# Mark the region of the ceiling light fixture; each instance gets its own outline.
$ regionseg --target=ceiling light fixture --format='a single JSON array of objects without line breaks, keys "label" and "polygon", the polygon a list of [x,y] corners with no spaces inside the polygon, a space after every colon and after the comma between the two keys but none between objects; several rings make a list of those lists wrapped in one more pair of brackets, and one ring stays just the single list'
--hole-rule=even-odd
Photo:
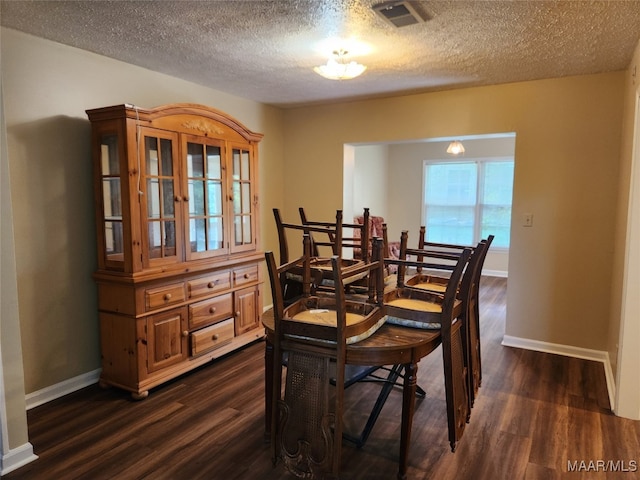
[{"label": "ceiling light fixture", "polygon": [[360,75],[365,71],[367,67],[354,61],[348,61],[346,57],[348,51],[340,49],[333,52],[333,57],[329,59],[326,65],[314,67],[314,71],[327,79],[338,80],[352,79]]},{"label": "ceiling light fixture", "polygon": [[463,145],[460,141],[456,140],[450,143],[446,151],[446,152],[450,154],[457,155],[465,152],[465,149]]}]

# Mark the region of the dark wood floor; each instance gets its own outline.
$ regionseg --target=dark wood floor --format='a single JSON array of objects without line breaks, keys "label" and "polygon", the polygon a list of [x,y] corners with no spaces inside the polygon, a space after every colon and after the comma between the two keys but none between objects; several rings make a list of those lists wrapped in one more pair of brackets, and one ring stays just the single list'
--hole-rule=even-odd
[{"label": "dark wood floor", "polygon": [[[455,454],[448,447],[444,393],[439,350],[419,363],[419,384],[427,390],[427,397],[418,401],[414,420],[409,479],[497,480],[502,479],[640,479],[640,472],[605,473],[595,462],[604,461],[621,469],[633,469],[634,461],[640,470],[640,423],[619,418],[610,413],[603,368],[600,363],[504,347],[500,344],[504,331],[506,279],[484,278],[481,291],[482,323],[483,384],[468,426]],[[294,479],[270,462],[269,447],[263,443],[263,342],[259,342],[152,391],[148,399],[136,402],[117,389],[102,390],[96,385],[28,411],[29,436],[39,460],[3,477],[7,480],[30,479],[109,479],[236,480]],[[392,392],[366,446],[360,450],[346,444],[343,456],[343,479],[390,480],[396,478],[401,391]],[[344,416],[347,429],[358,430],[376,394],[371,384],[358,384],[347,390],[348,413]],[[582,472],[569,472],[568,462],[578,466],[584,461]]]}]

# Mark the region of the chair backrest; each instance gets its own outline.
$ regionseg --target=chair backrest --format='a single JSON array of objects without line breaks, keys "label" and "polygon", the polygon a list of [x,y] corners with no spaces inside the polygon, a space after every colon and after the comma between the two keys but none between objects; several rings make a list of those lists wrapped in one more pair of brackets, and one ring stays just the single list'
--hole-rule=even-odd
[{"label": "chair backrest", "polygon": [[419,232],[418,249],[426,250],[447,251],[455,251],[460,250],[467,247],[466,246],[457,244],[446,243],[430,242],[426,241],[426,227],[421,225]]},{"label": "chair backrest", "polygon": [[[326,256],[328,258],[333,255],[340,256],[340,252],[336,245],[342,244],[342,231],[343,227],[341,210],[336,210],[336,218],[335,222],[312,222],[304,220],[299,224],[293,223],[286,223],[282,219],[279,209],[275,208],[273,210],[278,235],[280,255],[280,264],[287,263],[289,258],[289,240],[287,234],[287,230],[299,231],[301,235],[305,234],[309,236],[311,243],[311,257],[319,257],[318,246],[327,246],[331,248],[331,254]],[[314,233],[322,237],[326,236],[328,240],[318,241],[314,239]],[[302,207],[300,215],[304,215]]]},{"label": "chair backrest", "polygon": [[[335,290],[333,295],[314,296],[305,288],[305,294],[288,307],[284,306],[281,284],[281,276],[302,267],[305,285],[310,282],[312,256],[310,237],[305,233],[302,257],[277,267],[272,251],[265,254],[273,294],[274,328],[273,346],[274,360],[272,410],[271,414],[272,436],[271,440],[273,461],[282,458],[287,469],[304,478],[324,478],[326,472],[337,478],[341,452],[346,352],[348,338],[356,338],[384,321],[384,310],[381,303],[381,295],[373,294],[365,301],[355,301],[345,295],[344,280],[367,271],[371,285],[370,289],[377,291],[383,265],[381,256],[382,241],[376,242],[375,259],[367,263],[362,262],[344,267],[337,254],[331,257],[332,274]],[[282,360],[287,355],[287,369],[284,396],[282,392]],[[331,379],[335,379],[335,390],[330,391]]]},{"label": "chair backrest", "polygon": [[[312,242],[312,254],[316,256],[320,256],[320,252],[318,247],[329,247],[333,255],[343,257],[344,249],[348,249],[353,252],[352,257],[366,262],[370,259],[372,238],[369,234],[369,208],[364,208],[362,217],[363,219],[362,223],[355,221],[352,223],[345,223],[343,217],[343,213],[340,209],[336,213],[336,222],[315,221],[309,219],[303,207],[299,207],[299,213],[302,224],[307,227],[319,227],[327,230],[323,232],[316,230],[320,235],[313,236],[313,230],[305,230],[310,234]],[[326,233],[326,239],[320,234]],[[364,249],[362,245],[366,245],[369,247]]]},{"label": "chair backrest", "polygon": [[[471,248],[470,246],[445,243],[430,242],[426,241],[426,226],[421,226],[419,231],[418,250],[425,250],[452,253],[458,252],[466,248]],[[490,235],[483,241],[487,244],[483,251],[483,252],[477,262],[479,267],[475,273],[476,277],[473,281],[474,283],[478,283],[481,276],[482,270],[486,256],[494,238],[494,235]]]},{"label": "chair backrest", "polygon": [[[411,248],[406,245],[401,245],[402,251],[400,254],[406,257],[411,256],[416,258],[418,262],[422,262],[426,258],[436,258],[448,261],[450,263],[443,263],[430,275],[415,275],[405,283],[410,286],[429,290],[433,284],[435,290],[439,290],[436,283],[431,283],[427,280],[439,280],[443,283],[448,283],[448,278],[446,278],[444,272],[453,270],[455,264],[450,262],[454,262],[465,249],[470,249],[471,253],[468,264],[465,268],[464,273],[461,279],[458,293],[458,297],[462,299],[471,294],[475,280],[478,275],[477,265],[485,258],[487,240],[481,240],[475,247],[443,244],[435,243],[426,243],[421,240],[419,248]],[[420,273],[423,267],[416,267],[417,272]]]}]

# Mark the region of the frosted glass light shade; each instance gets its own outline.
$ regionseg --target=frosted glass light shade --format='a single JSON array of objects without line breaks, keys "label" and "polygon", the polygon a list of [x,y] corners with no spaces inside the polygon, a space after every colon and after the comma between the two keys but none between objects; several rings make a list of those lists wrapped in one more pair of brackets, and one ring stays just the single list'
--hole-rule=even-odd
[{"label": "frosted glass light shade", "polygon": [[461,142],[456,140],[457,141],[452,141],[449,145],[446,151],[446,152],[450,154],[457,155],[465,152],[465,148]]},{"label": "frosted glass light shade", "polygon": [[345,57],[348,52],[342,50],[334,52],[334,56],[328,60],[327,64],[314,67],[314,71],[327,79],[338,80],[352,79],[360,75],[365,71],[367,67],[354,61],[348,62]]}]

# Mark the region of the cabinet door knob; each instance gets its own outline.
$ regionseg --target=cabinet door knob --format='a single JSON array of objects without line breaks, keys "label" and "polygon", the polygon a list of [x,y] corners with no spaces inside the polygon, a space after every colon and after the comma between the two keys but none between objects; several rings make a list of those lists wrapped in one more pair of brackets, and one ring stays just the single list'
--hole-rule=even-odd
[{"label": "cabinet door knob", "polygon": [[189,196],[184,196],[183,199],[186,203],[187,202],[189,201]]},{"label": "cabinet door knob", "polygon": [[169,301],[172,297],[173,296],[169,293],[166,293],[163,298],[164,298],[165,301]]},{"label": "cabinet door knob", "polygon": [[174,198],[175,203],[176,202],[180,202],[181,198],[180,197],[176,195]]},{"label": "cabinet door knob", "polygon": [[240,317],[240,311],[236,311],[236,317]]},{"label": "cabinet door knob", "polygon": [[187,337],[189,334],[190,333],[186,330],[182,332],[182,336],[185,337]]},{"label": "cabinet door knob", "polygon": [[209,312],[212,314],[216,312],[216,308],[214,307],[210,307]]}]

